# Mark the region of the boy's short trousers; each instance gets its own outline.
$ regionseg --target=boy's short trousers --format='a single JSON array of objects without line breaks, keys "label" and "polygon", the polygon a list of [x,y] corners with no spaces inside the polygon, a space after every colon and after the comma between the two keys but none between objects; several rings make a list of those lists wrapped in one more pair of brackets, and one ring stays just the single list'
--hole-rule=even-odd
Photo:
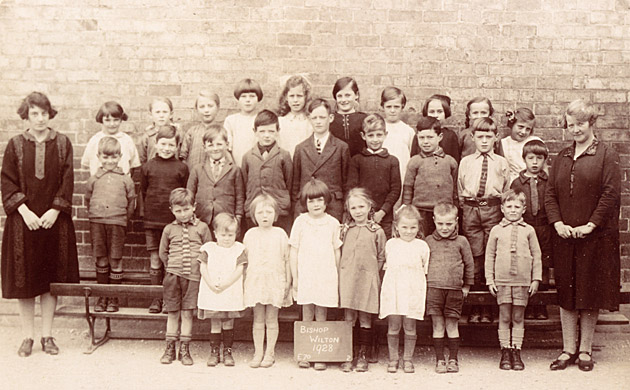
[{"label": "boy's short trousers", "polygon": [[448,318],[460,318],[464,299],[462,290],[444,289],[431,287],[427,287],[427,294],[426,315],[433,315],[442,316]]},{"label": "boy's short trousers", "polygon": [[103,224],[94,222],[90,222],[90,232],[93,254],[94,258],[108,257],[111,259],[121,259],[123,256],[123,251],[126,233],[126,228],[122,226],[117,225]]},{"label": "boy's short trousers", "polygon": [[498,305],[505,304],[511,304],[515,306],[527,306],[529,294],[529,287],[523,286],[497,286],[497,301]]},{"label": "boy's short trousers", "polygon": [[189,280],[177,275],[167,272],[164,277],[163,282],[163,300],[166,308],[166,312],[170,312],[182,310],[192,310],[197,308],[197,301],[200,282]]},{"label": "boy's short trousers", "polygon": [[163,230],[164,229],[145,229],[145,239],[146,247],[147,251],[154,251],[159,249],[160,242]]}]

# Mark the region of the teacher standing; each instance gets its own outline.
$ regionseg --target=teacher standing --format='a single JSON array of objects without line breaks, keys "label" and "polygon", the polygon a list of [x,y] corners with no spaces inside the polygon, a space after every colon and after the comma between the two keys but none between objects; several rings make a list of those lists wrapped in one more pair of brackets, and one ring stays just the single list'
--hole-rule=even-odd
[{"label": "teacher standing", "polygon": [[565,130],[573,137],[573,144],[562,150],[554,160],[550,173],[545,198],[545,204],[549,220],[558,234],[555,240],[553,253],[556,284],[560,309],[564,350],[550,366],[551,370],[562,370],[576,361],[581,371],[593,370],[592,341],[600,309],[618,310],[619,304],[620,276],[619,233],[620,188],[621,184],[619,158],[614,150],[597,139],[593,132],[597,114],[596,108],[578,99],[569,104],[563,118]]}]

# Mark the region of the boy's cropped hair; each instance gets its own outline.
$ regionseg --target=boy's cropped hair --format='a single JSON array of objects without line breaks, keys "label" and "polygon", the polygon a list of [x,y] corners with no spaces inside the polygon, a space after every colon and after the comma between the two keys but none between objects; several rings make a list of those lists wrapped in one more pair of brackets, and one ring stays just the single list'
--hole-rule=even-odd
[{"label": "boy's cropped hair", "polygon": [[423,116],[418,121],[416,127],[416,132],[421,132],[419,131],[433,129],[437,135],[440,135],[442,132],[441,126],[439,120],[433,117]]},{"label": "boy's cropped hair", "polygon": [[370,114],[364,118],[362,125],[362,129],[361,131],[365,134],[375,131],[379,130],[384,131],[386,127],[385,121],[383,117],[377,113],[373,113],[375,114]]},{"label": "boy's cropped hair", "polygon": [[261,87],[259,83],[251,78],[246,78],[240,81],[239,81],[234,90],[234,97],[238,100],[243,93],[256,93],[259,103],[263,98],[263,92]]},{"label": "boy's cropped hair", "polygon": [[120,155],[122,154],[120,142],[115,138],[110,136],[106,136],[99,140],[98,147],[98,155],[109,156]]},{"label": "boy's cropped hair", "polygon": [[526,195],[521,191],[516,191],[512,189],[510,189],[502,194],[501,199],[502,205],[509,201],[516,201],[514,200],[520,201],[523,206],[527,205],[526,204]]},{"label": "boy's cropped hair", "polygon": [[194,196],[191,190],[184,188],[180,187],[175,189],[171,191],[169,198],[169,203],[171,207],[176,206],[183,206],[194,205]]},{"label": "boy's cropped hair", "polygon": [[203,136],[203,140],[204,144],[210,142],[214,141],[217,137],[221,137],[224,141],[228,142],[228,137],[227,132],[222,126],[217,124],[213,124],[206,129]]},{"label": "boy's cropped hair", "polygon": [[200,91],[196,100],[195,101],[195,109],[199,108],[198,107],[198,103],[199,97],[205,97],[212,100],[216,103],[217,108],[221,107],[220,106],[220,99],[217,93],[211,91],[203,90],[201,91]]},{"label": "boy's cropped hair", "polygon": [[228,213],[223,212],[215,216],[212,222],[213,229],[215,232],[232,231],[238,234],[238,230],[239,224],[237,219],[232,215]]},{"label": "boy's cropped hair", "polygon": [[549,152],[547,147],[543,141],[539,140],[531,140],[526,143],[523,147],[522,155],[523,159],[529,154],[533,154],[537,156],[542,156],[546,159],[548,158]]},{"label": "boy's cropped hair", "polygon": [[161,138],[170,139],[175,138],[177,144],[179,144],[179,134],[176,127],[172,125],[168,124],[169,125],[163,125],[159,127],[156,136],[156,144]]},{"label": "boy's cropped hair", "polygon": [[452,203],[442,202],[438,202],[434,207],[433,211],[434,215],[442,216],[446,216],[450,215],[455,217],[456,219],[458,216],[458,210],[456,206],[455,207]]},{"label": "boy's cropped hair", "polygon": [[157,102],[162,102],[166,104],[169,108],[172,113],[173,109],[173,105],[171,100],[167,97],[154,97],[149,105],[149,111],[152,111],[153,105]]},{"label": "boy's cropped hair", "polygon": [[316,109],[321,106],[325,107],[328,113],[328,114],[332,114],[332,108],[329,102],[325,99],[319,98],[315,98],[317,99],[312,100],[308,106],[307,110],[309,114],[313,112]]},{"label": "boy's cropped hair", "polygon": [[254,131],[258,131],[257,130],[259,126],[264,126],[274,124],[279,132],[279,123],[278,116],[272,111],[265,109],[257,113],[254,123]]},{"label": "boy's cropped hair", "polygon": [[52,119],[56,116],[57,112],[52,106],[48,98],[45,94],[38,92],[33,92],[26,96],[23,100],[17,112],[21,119],[25,120],[29,118],[28,117],[29,109],[36,106],[45,111],[49,113],[49,119]]},{"label": "boy's cropped hair", "polygon": [[323,197],[326,205],[327,205],[331,202],[332,196],[330,191],[327,185],[323,182],[319,180],[313,178],[305,184],[301,192],[300,199],[301,204],[306,210],[307,199],[314,199]]},{"label": "boy's cropped hair", "polygon": [[594,125],[598,117],[598,112],[595,106],[580,99],[571,102],[568,106],[565,112],[565,115],[562,116],[562,122],[563,128],[567,129],[566,114],[576,118],[578,122],[588,122],[590,126]]},{"label": "boy's cropped hair", "polygon": [[436,100],[440,101],[445,114],[445,118],[449,118],[452,114],[451,109],[451,98],[445,95],[439,94],[434,94],[427,99],[424,104],[422,110],[422,116],[428,116],[428,106],[431,101]]},{"label": "boy's cropped hair", "polygon": [[387,86],[389,87],[384,88],[381,94],[381,107],[383,107],[386,102],[400,98],[402,107],[403,109],[406,105],[407,100],[403,91],[397,87],[391,86]]},{"label": "boy's cropped hair", "polygon": [[413,219],[418,221],[420,225],[421,216],[418,210],[415,206],[411,205],[402,205],[394,214],[394,224],[397,225],[401,218]]},{"label": "boy's cropped hair", "polygon": [[493,119],[489,118],[478,118],[473,121],[472,126],[472,130],[473,136],[476,131],[480,131],[484,132],[489,131],[493,132],[495,135],[499,132],[496,124]]},{"label": "boy's cropped hair", "polygon": [[95,118],[97,123],[103,123],[103,118],[109,116],[120,119],[122,121],[127,121],[128,117],[123,108],[120,104],[114,101],[108,101],[101,106],[98,111]]},{"label": "boy's cropped hair", "polygon": [[253,199],[249,207],[249,214],[252,220],[257,224],[258,224],[255,218],[255,214],[256,210],[259,205],[271,206],[274,210],[275,214],[274,220],[277,220],[279,215],[280,210],[277,201],[271,195],[267,194],[260,194]]}]

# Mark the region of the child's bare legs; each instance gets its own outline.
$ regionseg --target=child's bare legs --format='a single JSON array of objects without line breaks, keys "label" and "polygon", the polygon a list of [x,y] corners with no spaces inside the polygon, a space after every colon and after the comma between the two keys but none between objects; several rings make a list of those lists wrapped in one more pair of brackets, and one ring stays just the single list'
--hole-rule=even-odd
[{"label": "child's bare legs", "polygon": [[[314,321],[313,320],[320,322],[327,320],[327,308],[319,306],[312,304],[306,304],[302,306],[303,314],[303,321]],[[318,362],[313,365],[316,370],[326,370],[326,364]],[[298,362],[298,365],[303,368],[307,368],[310,366],[308,362]]]},{"label": "child's bare legs", "polygon": [[524,337],[524,326],[525,312],[526,306],[514,305],[512,307],[512,350],[513,358],[512,369],[521,371],[525,368],[524,363],[521,358],[520,353]]},{"label": "child's bare legs", "polygon": [[181,324],[180,341],[191,341],[193,322],[193,310],[187,309],[183,309],[181,312]]},{"label": "child's bare legs", "polygon": [[275,348],[279,333],[278,315],[279,309],[271,305],[266,305],[265,319],[267,342],[264,358],[261,364],[262,367],[271,367],[275,361]]},{"label": "child's bare legs", "polygon": [[510,326],[512,322],[512,315],[513,305],[510,303],[504,303],[499,305],[499,313],[498,336],[502,354],[499,367],[504,370],[508,370],[512,369],[513,360],[511,346],[511,337]]},{"label": "child's bare legs", "polygon": [[259,367],[261,362],[263,358],[263,349],[265,332],[266,310],[266,306],[258,303],[253,309],[254,318],[253,323],[252,332],[254,347],[254,355],[250,363],[250,367],[254,368]]}]

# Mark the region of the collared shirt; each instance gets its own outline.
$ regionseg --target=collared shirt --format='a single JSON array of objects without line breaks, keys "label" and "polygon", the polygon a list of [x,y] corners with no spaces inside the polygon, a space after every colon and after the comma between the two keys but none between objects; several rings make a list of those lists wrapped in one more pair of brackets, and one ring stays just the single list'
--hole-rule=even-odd
[{"label": "collared shirt", "polygon": [[317,149],[317,142],[318,140],[321,142],[321,146],[320,152],[323,151],[326,144],[329,138],[330,134],[330,132],[327,132],[326,135],[322,136],[323,137],[318,137],[318,135],[314,133],[314,141],[316,149]]},{"label": "collared shirt", "polygon": [[[549,224],[545,207],[544,199],[548,178],[547,174],[543,171],[540,172],[537,177],[531,177],[525,174],[526,170],[520,172],[518,177],[511,184],[510,188],[518,192],[523,192],[526,197],[526,206],[523,218],[525,222],[533,226],[540,226]],[[532,208],[531,185],[530,183],[533,179],[536,183],[536,186],[538,194],[538,212],[535,217],[532,213],[533,208]]]},{"label": "collared shirt", "polygon": [[110,136],[115,138],[120,142],[122,155],[118,165],[125,174],[129,174],[131,168],[135,168],[141,165],[136,146],[131,136],[121,131],[114,134],[106,134],[103,130],[91,137],[86,146],[80,165],[89,167],[90,175],[94,175],[101,166],[98,156],[98,145],[100,140],[105,137]]},{"label": "collared shirt", "polygon": [[183,271],[182,230],[182,224],[175,220],[164,228],[159,249],[159,255],[160,259],[165,265],[166,272],[195,281],[199,281],[201,276],[200,274],[198,258],[200,254],[200,249],[203,244],[212,240],[211,234],[207,224],[194,217],[188,228],[191,258],[191,273],[184,276]]},{"label": "collared shirt", "polygon": [[[466,199],[473,199],[477,197],[484,158],[482,154],[477,151],[476,152],[461,159],[459,167],[457,185],[460,204]],[[510,185],[509,172],[510,168],[507,159],[492,152],[487,153],[488,159],[488,173],[484,198],[500,198],[503,193],[508,190]]]}]

